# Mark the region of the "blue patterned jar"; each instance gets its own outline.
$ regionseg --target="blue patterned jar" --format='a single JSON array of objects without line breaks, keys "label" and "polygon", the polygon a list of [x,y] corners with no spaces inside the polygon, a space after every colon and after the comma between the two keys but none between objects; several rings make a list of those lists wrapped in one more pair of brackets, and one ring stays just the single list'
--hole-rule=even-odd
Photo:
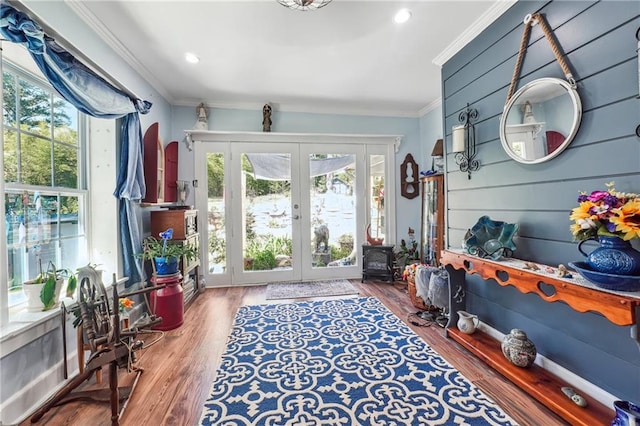
[{"label": "blue patterned jar", "polygon": [[615,401],[614,403],[615,413],[616,415],[611,424],[611,426],[631,426],[640,425],[640,407],[630,402],[626,401]]},{"label": "blue patterned jar", "polygon": [[622,275],[640,275],[640,252],[636,250],[632,247],[630,242],[615,236],[598,236],[598,240],[600,246],[588,254],[583,251],[581,247],[587,240],[581,241],[578,245],[578,249],[586,258],[587,264],[595,271],[609,274]]}]

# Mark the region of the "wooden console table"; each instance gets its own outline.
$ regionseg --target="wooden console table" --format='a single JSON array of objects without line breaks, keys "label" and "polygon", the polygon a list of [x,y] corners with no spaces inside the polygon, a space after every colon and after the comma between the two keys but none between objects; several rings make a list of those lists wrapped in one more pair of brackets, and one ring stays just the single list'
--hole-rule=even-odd
[{"label": "wooden console table", "polygon": [[558,277],[545,271],[546,265],[538,265],[541,269],[537,271],[523,269],[524,261],[515,259],[495,261],[468,255],[461,251],[443,249],[440,261],[446,268],[450,275],[450,317],[446,328],[447,336],[456,341],[544,405],[573,425],[586,425],[609,424],[615,416],[613,408],[607,407],[576,389],[589,403],[585,409],[576,405],[562,393],[561,387],[570,385],[535,364],[527,369],[518,367],[512,364],[503,356],[500,343],[482,331],[477,331],[471,336],[459,331],[456,326],[458,319],[457,310],[465,310],[465,273],[477,274],[486,280],[492,279],[502,286],[512,285],[523,293],[537,293],[544,301],[551,302],[562,301],[578,312],[594,311],[601,314],[611,322],[621,326],[631,326],[631,336],[640,346],[640,294],[636,295],[599,289],[576,274],[570,279]]}]

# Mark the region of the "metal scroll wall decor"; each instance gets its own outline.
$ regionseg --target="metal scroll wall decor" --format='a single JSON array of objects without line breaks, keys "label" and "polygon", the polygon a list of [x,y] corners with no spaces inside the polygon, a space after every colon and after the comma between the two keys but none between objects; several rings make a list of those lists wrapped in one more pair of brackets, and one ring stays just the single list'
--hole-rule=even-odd
[{"label": "metal scroll wall decor", "polygon": [[458,119],[461,124],[453,127],[453,147],[451,151],[455,153],[454,157],[457,164],[462,172],[467,172],[469,180],[471,178],[471,172],[478,170],[480,166],[479,161],[475,158],[477,154],[475,136],[475,127],[474,122],[477,121],[478,113],[476,109],[472,108],[467,104],[466,108],[460,112]]}]

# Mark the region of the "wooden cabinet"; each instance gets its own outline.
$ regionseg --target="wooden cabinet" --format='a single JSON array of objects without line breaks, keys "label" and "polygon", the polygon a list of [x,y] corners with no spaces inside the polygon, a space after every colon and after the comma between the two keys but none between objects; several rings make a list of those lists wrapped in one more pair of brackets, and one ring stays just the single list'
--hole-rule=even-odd
[{"label": "wooden cabinet", "polygon": [[[159,234],[169,228],[174,230],[172,240],[169,241],[170,244],[188,244],[199,249],[200,245],[197,223],[197,210],[178,208],[172,208],[170,209],[158,210],[152,211],[150,215],[151,229],[151,235],[157,238]],[[191,259],[183,258],[180,262],[180,271],[182,275],[182,284],[184,295],[184,302],[186,306],[201,290],[199,283],[199,272],[200,258]]]},{"label": "wooden cabinet", "polygon": [[421,219],[420,242],[420,258],[422,263],[433,265],[440,265],[440,252],[444,249],[444,175],[440,174],[423,177],[421,179],[422,193]]},{"label": "wooden cabinet", "polygon": [[152,211],[150,215],[151,227],[151,235],[157,238],[159,234],[169,228],[173,228],[173,240],[185,240],[188,236],[197,234],[197,210],[176,208],[177,209],[160,210]]},{"label": "wooden cabinet", "polygon": [[146,131],[143,139],[144,155],[144,174],[146,190],[145,196],[142,202],[155,203],[160,203],[164,202],[164,192],[165,188],[164,184],[165,180],[164,175],[164,149],[162,143],[159,138],[159,125],[156,121]]},{"label": "wooden cabinet", "polygon": [[[182,277],[182,283],[184,298],[184,304],[186,305],[195,297],[196,297],[200,290],[199,285],[198,272],[200,264],[199,258],[189,259],[185,257],[180,262],[180,270]],[[171,240],[171,244],[189,245],[198,248],[200,247],[199,238],[199,234],[189,235],[186,239],[180,240]]]},{"label": "wooden cabinet", "polygon": [[159,135],[159,124],[155,121],[146,131],[143,138],[143,166],[146,190],[145,196],[142,202],[146,203],[159,204],[177,201],[178,145],[176,141],[169,143],[165,149]]}]

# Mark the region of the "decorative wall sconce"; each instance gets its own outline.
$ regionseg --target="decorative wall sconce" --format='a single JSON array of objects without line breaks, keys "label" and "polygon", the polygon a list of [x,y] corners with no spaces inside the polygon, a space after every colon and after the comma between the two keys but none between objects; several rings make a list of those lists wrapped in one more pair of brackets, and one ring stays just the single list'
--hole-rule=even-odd
[{"label": "decorative wall sconce", "polygon": [[437,173],[443,173],[444,169],[444,158],[443,139],[438,139],[435,144],[431,153],[432,159],[432,170]]},{"label": "decorative wall sconce", "polygon": [[466,109],[460,112],[458,118],[461,125],[454,126],[452,129],[452,150],[455,154],[454,158],[460,169],[460,171],[468,173],[468,179],[471,179],[471,172],[478,170],[480,166],[479,162],[475,158],[476,154],[475,127],[473,123],[477,120],[478,116],[477,110],[469,107],[468,103]]},{"label": "decorative wall sconce", "polygon": [[413,199],[419,195],[419,184],[418,165],[411,154],[407,154],[400,168],[401,194],[404,198]]}]

